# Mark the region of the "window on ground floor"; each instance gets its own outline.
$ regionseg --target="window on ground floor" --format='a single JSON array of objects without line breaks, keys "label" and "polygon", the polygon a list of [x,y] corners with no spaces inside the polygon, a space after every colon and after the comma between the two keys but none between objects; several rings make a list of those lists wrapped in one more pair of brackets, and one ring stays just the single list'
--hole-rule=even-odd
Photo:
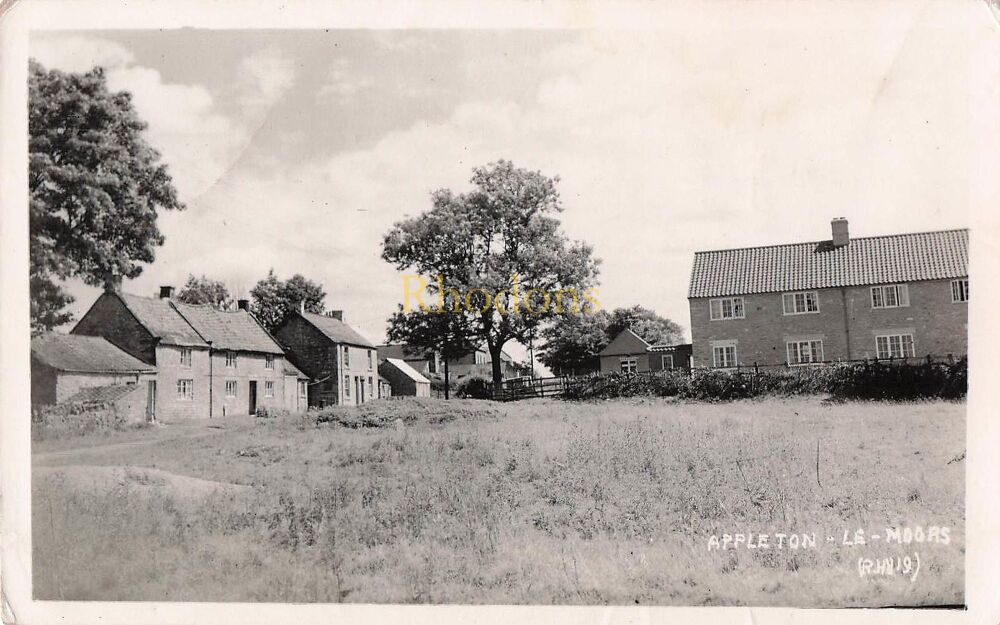
[{"label": "window on ground floor", "polygon": [[368,394],[371,398],[374,392],[374,388],[373,379],[370,375],[367,380],[368,382]]},{"label": "window on ground floor", "polygon": [[273,381],[265,381],[264,386],[264,397],[274,397],[275,385]]},{"label": "window on ground floor", "polygon": [[668,354],[666,355],[661,355],[661,368],[665,370],[674,368],[673,354]]},{"label": "window on ground floor", "polygon": [[179,400],[188,401],[193,399],[193,379],[179,379],[177,382],[177,399]]},{"label": "window on ground floor", "polygon": [[968,279],[961,279],[959,280],[955,280],[951,282],[952,296],[952,302],[968,302],[968,296],[969,283]]},{"label": "window on ground floor", "polygon": [[637,371],[637,359],[635,358],[626,357],[620,359],[620,371],[626,373],[633,373]]},{"label": "window on ground floor", "polygon": [[735,367],[737,364],[737,350],[735,344],[713,345],[713,367]]},{"label": "window on ground floor", "polygon": [[349,398],[351,396],[350,391],[350,376],[345,375],[343,379],[344,391],[344,396]]},{"label": "window on ground floor", "polygon": [[823,345],[822,340],[805,340],[803,341],[793,341],[786,343],[787,361],[789,365],[797,365],[822,362],[824,360],[823,353]]},{"label": "window on ground floor", "polygon": [[236,380],[227,380],[225,383],[225,396],[228,398],[233,398],[237,396],[237,390],[238,386]]},{"label": "window on ground floor", "polygon": [[912,334],[893,334],[891,335],[882,335],[876,336],[876,354],[878,358],[903,358],[915,356],[914,343]]}]

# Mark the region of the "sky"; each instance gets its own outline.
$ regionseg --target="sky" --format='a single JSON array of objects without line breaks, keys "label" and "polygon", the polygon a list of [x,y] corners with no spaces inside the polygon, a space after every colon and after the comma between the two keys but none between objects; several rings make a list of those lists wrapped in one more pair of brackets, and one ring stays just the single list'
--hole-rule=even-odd
[{"label": "sky", "polygon": [[[571,238],[588,241],[602,261],[599,300],[604,308],[642,304],[690,329],[686,296],[694,251],[828,239],[832,217],[847,217],[853,237],[969,226],[970,84],[996,80],[995,66],[969,62],[978,35],[993,32],[989,13],[971,3],[954,12],[939,4],[844,3],[811,18],[812,3],[788,4],[788,11],[803,11],[795,26],[735,20],[689,28],[679,23],[642,31],[562,30],[195,30],[38,31],[32,34],[29,53],[47,67],[76,72],[103,65],[112,89],[131,91],[138,114],[148,122],[147,140],[162,154],[187,210],[161,213],[159,222],[166,241],[141,276],[124,284],[125,291],[152,295],[160,285],[182,286],[189,273],[222,279],[237,296],[245,295],[272,267],[282,279],[298,273],[324,284],[328,309],[343,309],[347,321],[375,342],[384,342],[385,320],[402,300],[402,275],[380,258],[380,238],[397,221],[428,209],[433,189],[468,190],[472,168],[501,159],[560,178],[563,228]],[[72,283],[77,318],[97,297],[98,290]]]}]

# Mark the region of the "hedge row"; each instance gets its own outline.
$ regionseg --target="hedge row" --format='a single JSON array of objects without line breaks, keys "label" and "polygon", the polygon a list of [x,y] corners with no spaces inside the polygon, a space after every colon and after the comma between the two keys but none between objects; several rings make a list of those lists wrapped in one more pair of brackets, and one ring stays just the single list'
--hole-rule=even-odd
[{"label": "hedge row", "polygon": [[907,400],[923,398],[959,399],[967,393],[967,361],[963,359],[954,363],[931,363],[907,364],[872,361],[790,369],[742,370],[696,370],[691,374],[681,371],[667,371],[650,374],[615,373],[569,379],[564,397],[578,400],[644,396],[670,396],[710,401],[741,399],[765,396],[784,396],[804,394],[827,394],[844,399]]}]

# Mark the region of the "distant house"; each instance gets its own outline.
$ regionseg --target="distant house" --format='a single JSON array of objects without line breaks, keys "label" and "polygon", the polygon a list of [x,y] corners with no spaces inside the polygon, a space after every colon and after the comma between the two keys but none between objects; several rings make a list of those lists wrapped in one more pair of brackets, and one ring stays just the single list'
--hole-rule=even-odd
[{"label": "distant house", "polygon": [[309,386],[308,397],[309,406],[319,407],[329,405],[357,405],[378,397],[378,389],[376,382],[378,375],[377,352],[375,345],[344,322],[342,311],[331,311],[325,315],[303,312],[296,312],[288,316],[275,331],[274,335],[293,363],[313,381]]},{"label": "distant house", "polygon": [[695,366],[724,367],[762,365],[805,365],[827,361],[876,358],[957,357],[967,354],[968,284],[968,229],[857,238],[850,238],[847,220],[838,218],[831,221],[831,240],[695,253],[689,292]]},{"label": "distant house", "polygon": [[435,375],[443,372],[443,362],[438,352],[434,351],[415,350],[404,344],[384,344],[377,347],[379,361],[389,358],[402,360],[423,375]]},{"label": "distant house", "polygon": [[109,291],[102,294],[72,330],[72,335],[102,337],[130,355],[156,369],[152,392],[158,417],[165,419],[203,418],[236,414],[255,414],[259,407],[285,408],[295,403],[285,397],[288,374],[295,375],[297,387],[301,373],[293,368],[286,371],[284,354],[280,347],[246,309],[246,302],[241,300],[241,310],[223,311],[207,306],[195,306],[173,301],[173,287],[162,287],[159,299]]},{"label": "distant house", "polygon": [[155,415],[155,382],[156,368],[132,356],[101,337],[83,336],[52,333],[31,339],[31,401],[33,406],[70,403],[97,403],[105,401],[129,406],[127,412],[136,420],[153,420]]},{"label": "distant house", "polygon": [[403,360],[394,358],[388,358],[379,363],[379,374],[388,381],[391,387],[391,394],[396,397],[403,396],[430,397],[431,392],[430,381]]},{"label": "distant house", "polygon": [[691,344],[669,345],[652,345],[643,339],[630,329],[626,327],[598,354],[601,373],[618,372],[641,372],[665,370],[680,368],[686,369],[690,367]]},{"label": "distant house", "polygon": [[[417,350],[403,344],[388,344],[378,346],[379,359],[394,358],[404,361],[424,376],[443,380],[444,362],[438,352]],[[472,375],[492,377],[492,359],[487,348],[482,346],[463,355],[448,361],[449,376],[453,381]],[[515,362],[511,356],[504,351],[501,355],[503,379],[526,375],[525,367]]]}]

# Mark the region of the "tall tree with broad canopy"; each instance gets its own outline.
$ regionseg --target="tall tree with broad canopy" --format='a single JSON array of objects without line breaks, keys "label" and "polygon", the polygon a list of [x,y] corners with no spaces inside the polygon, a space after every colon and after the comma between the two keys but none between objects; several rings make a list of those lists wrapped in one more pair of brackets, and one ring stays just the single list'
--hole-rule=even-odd
[{"label": "tall tree with broad canopy", "polygon": [[209,278],[203,275],[199,277],[190,274],[184,286],[178,294],[177,299],[182,302],[191,304],[210,305],[220,309],[228,309],[232,307],[233,300],[228,289],[223,282]]},{"label": "tall tree with broad canopy", "polygon": [[[415,352],[437,352],[443,360],[445,389],[445,400],[450,397],[450,382],[449,361],[460,357],[476,349],[478,345],[474,340],[475,333],[469,318],[464,315],[442,314],[430,310],[405,312],[401,308],[388,319],[387,339],[389,343],[402,343]],[[452,303],[449,297],[446,306]]]},{"label": "tall tree with broad canopy", "polygon": [[73,316],[63,309],[74,300],[59,283],[74,277],[89,285],[115,289],[123,278],[136,278],[154,258],[154,250],[165,241],[157,226],[158,211],[183,209],[165,165],[142,135],[148,125],[137,116],[129,92],[110,93],[102,67],[82,74],[48,70],[34,60],[29,60],[28,111],[29,139],[29,268],[32,332],[39,333],[71,321]]},{"label": "tall tree with broad canopy", "polygon": [[677,344],[683,340],[683,329],[676,323],[669,319],[660,316],[654,311],[638,305],[629,308],[618,308],[612,311],[606,333],[609,342],[615,338],[622,330],[629,328],[650,344]]},{"label": "tall tree with broad canopy", "polygon": [[[465,316],[471,343],[486,343],[492,360],[492,376],[495,386],[502,381],[501,353],[505,344],[512,340],[525,343],[543,323],[581,304],[596,278],[599,266],[589,245],[566,238],[556,217],[563,209],[556,186],[559,179],[517,167],[503,160],[474,169],[471,180],[474,190],[459,194],[445,188],[432,193],[432,208],[422,214],[396,223],[383,240],[383,258],[402,271],[414,272],[420,276],[419,291],[428,294],[427,300],[418,302],[420,312]],[[452,307],[442,306],[445,294],[456,295]]]},{"label": "tall tree with broad canopy", "polygon": [[324,301],[326,294],[321,285],[306,278],[299,273],[284,281],[278,279],[272,267],[267,277],[259,281],[250,292],[251,297],[250,308],[254,315],[269,331],[273,331],[285,318],[288,314],[298,310],[303,303],[306,312],[321,314],[325,311]]}]

